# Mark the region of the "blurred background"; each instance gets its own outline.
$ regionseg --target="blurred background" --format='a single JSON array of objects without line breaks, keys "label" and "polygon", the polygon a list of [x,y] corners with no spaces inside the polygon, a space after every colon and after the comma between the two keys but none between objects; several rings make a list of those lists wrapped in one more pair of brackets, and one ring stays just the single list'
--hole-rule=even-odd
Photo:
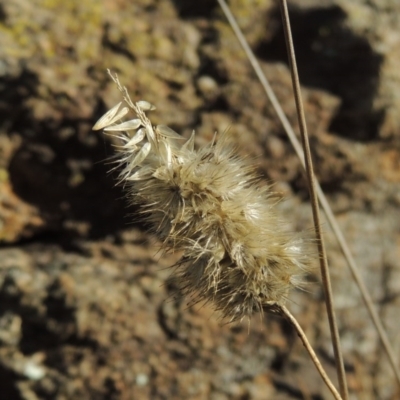
[{"label": "blurred background", "polygon": [[[199,400],[324,399],[330,397],[296,335],[284,320],[268,315],[232,325],[222,321],[209,305],[188,306],[189,299],[180,297],[169,277],[179,253],[160,257],[158,243],[141,224],[107,162],[114,152],[110,139],[90,128],[103,113],[122,99],[106,72],[107,67],[116,72],[135,100],[146,100],[158,106],[152,117],[154,124],[165,124],[187,137],[195,128],[198,147],[210,141],[214,134],[228,129],[241,154],[253,158],[261,174],[285,200],[278,205],[293,230],[311,230],[312,223],[306,185],[298,161],[242,51],[215,0],[192,2],[181,0],[33,0],[0,0],[0,400],[133,399],[194,399]],[[400,232],[400,4],[394,0],[291,0],[290,11],[316,173],[351,246],[363,276],[387,328],[392,345],[399,354]],[[324,223],[339,326],[352,399],[397,399],[400,395],[374,329],[329,226]],[[297,126],[278,3],[271,0],[230,0],[231,6],[291,122]],[[288,305],[302,325],[334,381],[335,372],[323,297],[317,271],[306,293],[293,293]]]}]

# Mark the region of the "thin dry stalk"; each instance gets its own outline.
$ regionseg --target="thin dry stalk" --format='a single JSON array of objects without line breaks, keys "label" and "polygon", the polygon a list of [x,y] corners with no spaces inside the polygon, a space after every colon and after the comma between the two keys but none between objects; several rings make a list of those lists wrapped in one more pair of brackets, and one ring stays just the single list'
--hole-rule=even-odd
[{"label": "thin dry stalk", "polygon": [[[315,184],[319,201],[324,211],[326,217],[336,237],[351,271],[353,278],[361,293],[363,300],[371,318],[376,328],[384,349],[387,355],[399,386],[400,386],[400,373],[394,356],[394,352],[390,344],[381,320],[375,308],[372,300],[360,274],[359,269],[355,261],[328,202],[317,180]],[[260,65],[245,38],[235,18],[224,0],[218,0],[218,1],[247,57],[255,72],[290,141],[303,167],[305,167],[304,156],[301,146],[285,114]]]},{"label": "thin dry stalk", "polygon": [[297,321],[287,308],[285,306],[277,305],[277,312],[288,320],[294,328],[302,341],[304,346],[308,352],[312,361],[316,367],[322,378],[325,383],[333,395],[335,399],[339,400],[343,399],[336,389],[326,373],[317,357],[317,356],[309,342],[306,335]]},{"label": "thin dry stalk", "polygon": [[337,373],[341,396],[346,400],[348,399],[348,392],[344,364],[336,318],[334,310],[333,297],[326,252],[321,227],[318,200],[315,188],[315,179],[313,171],[313,166],[306,123],[303,104],[301,95],[299,79],[295,54],[291,31],[289,15],[286,0],[280,0],[280,4],[290,69],[300,131],[305,158],[306,173],[310,196],[314,223],[314,228],[317,240],[322,281],[325,293],[325,301],[329,322],[336,364]]}]

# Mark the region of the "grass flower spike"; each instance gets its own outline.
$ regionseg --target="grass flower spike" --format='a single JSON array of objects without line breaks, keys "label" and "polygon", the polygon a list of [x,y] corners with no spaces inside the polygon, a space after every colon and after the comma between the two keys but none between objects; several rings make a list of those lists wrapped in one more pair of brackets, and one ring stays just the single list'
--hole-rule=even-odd
[{"label": "grass flower spike", "polygon": [[[176,266],[176,280],[183,293],[192,296],[192,302],[205,301],[211,302],[217,310],[232,321],[249,317],[255,312],[267,311],[276,313],[286,318],[297,332],[326,385],[337,400],[342,399],[324,370],[300,326],[285,305],[290,289],[301,286],[303,274],[309,267],[307,244],[300,236],[286,232],[274,206],[276,202],[268,187],[262,183],[249,163],[238,157],[229,141],[226,133],[199,150],[194,150],[194,134],[187,140],[165,125],[153,126],[145,113],[156,108],[146,101],[132,102],[126,88],[121,85],[118,78],[109,72],[122,94],[127,107],[121,108],[121,102],[107,112],[95,125],[93,129],[109,132],[121,140],[117,161],[121,168],[119,177],[121,183],[128,186],[131,202],[141,205],[141,213],[163,243],[165,250],[180,251],[184,254]],[[135,115],[133,119],[120,122],[130,109]]]},{"label": "grass flower spike", "polygon": [[[121,108],[121,103],[110,110],[95,124],[94,129],[101,129],[118,137],[122,141],[117,158],[121,166],[120,182],[128,186],[130,199],[133,203],[140,204],[143,216],[163,243],[166,250],[178,250],[184,253],[176,267],[177,281],[185,294],[193,295],[193,302],[205,300],[213,303],[215,308],[231,320],[241,319],[257,311],[276,311],[276,305],[284,306],[290,289],[301,285],[303,273],[307,270],[309,261],[303,239],[284,230],[283,225],[274,207],[275,202],[269,188],[260,181],[251,165],[237,156],[226,134],[199,150],[194,150],[194,134],[187,140],[165,125],[153,126],[145,113],[156,108],[146,101],[132,102],[125,87],[121,86],[117,76],[111,75],[123,95],[126,107]],[[128,109],[135,114],[133,119],[121,122]]]}]

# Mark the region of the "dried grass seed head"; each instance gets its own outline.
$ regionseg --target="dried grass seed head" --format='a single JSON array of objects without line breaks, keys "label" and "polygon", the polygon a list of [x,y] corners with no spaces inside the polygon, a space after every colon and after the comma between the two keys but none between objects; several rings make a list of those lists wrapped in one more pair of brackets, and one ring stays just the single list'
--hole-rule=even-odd
[{"label": "dried grass seed head", "polygon": [[275,304],[285,304],[290,288],[299,286],[304,272],[308,270],[309,258],[305,241],[299,236],[287,232],[278,216],[268,187],[261,182],[248,162],[238,157],[224,133],[216,142],[194,151],[194,134],[187,142],[177,133],[165,125],[153,126],[145,113],[156,108],[146,101],[132,102],[125,87],[121,86],[117,76],[111,75],[121,92],[127,105],[135,114],[135,118],[125,122],[118,121],[126,114],[125,108],[120,109],[121,103],[114,107],[95,124],[94,129],[102,129],[117,136],[123,143],[118,149],[121,168],[120,181],[128,186],[130,201],[141,205],[141,212],[163,243],[166,250],[178,250],[184,253],[176,268],[177,281],[184,293],[192,296],[192,301],[210,301],[224,316],[234,320],[249,316],[256,311],[273,310]]}]

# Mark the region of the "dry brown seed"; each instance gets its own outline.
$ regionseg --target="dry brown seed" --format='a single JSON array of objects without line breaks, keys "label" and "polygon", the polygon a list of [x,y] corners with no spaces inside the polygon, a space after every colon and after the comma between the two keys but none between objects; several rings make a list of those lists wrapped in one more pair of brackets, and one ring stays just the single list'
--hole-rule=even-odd
[{"label": "dry brown seed", "polygon": [[99,119],[93,127],[92,129],[94,130],[98,130],[102,129],[109,124],[109,122],[115,115],[118,111],[119,108],[122,103],[121,101],[120,103],[119,103],[111,109]]},{"label": "dry brown seed", "polygon": [[123,102],[120,102],[100,118],[93,127],[92,129],[95,130],[99,130],[104,128],[110,125],[127,114],[129,109],[125,107],[121,110],[118,112],[119,108],[122,103]]},{"label": "dry brown seed", "polygon": [[127,121],[126,121],[120,124],[106,127],[106,128],[103,129],[106,131],[120,131],[135,130],[141,126],[141,120],[139,119],[135,119]]},{"label": "dry brown seed", "polygon": [[146,101],[142,100],[140,101],[139,101],[135,104],[143,111],[151,111],[156,109],[156,107],[152,104]]},{"label": "dry brown seed", "polygon": [[143,167],[125,179],[128,181],[136,181],[140,180],[147,179],[153,174],[153,169],[150,167]]},{"label": "dry brown seed", "polygon": [[176,139],[180,140],[184,139],[183,137],[166,125],[157,125],[157,129],[160,134],[161,135],[167,138],[172,139]]},{"label": "dry brown seed", "polygon": [[193,130],[191,135],[189,139],[182,145],[182,152],[187,151],[192,152],[194,151],[194,147],[195,131]]},{"label": "dry brown seed", "polygon": [[127,148],[134,146],[140,142],[145,138],[146,134],[146,132],[144,128],[140,128],[136,133],[136,134],[122,147]]},{"label": "dry brown seed", "polygon": [[151,149],[151,144],[146,142],[143,146],[135,156],[133,159],[126,167],[121,173],[121,175],[124,175],[131,171],[137,166],[143,162],[148,155]]}]

